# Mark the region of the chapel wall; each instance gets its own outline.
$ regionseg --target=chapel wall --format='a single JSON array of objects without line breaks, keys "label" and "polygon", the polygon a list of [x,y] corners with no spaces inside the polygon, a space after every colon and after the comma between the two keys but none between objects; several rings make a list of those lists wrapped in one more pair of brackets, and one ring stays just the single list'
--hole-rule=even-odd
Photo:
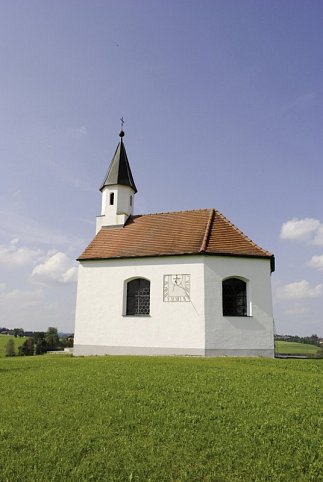
[{"label": "chapel wall", "polygon": [[[204,354],[205,344],[204,301],[204,278],[203,257],[182,256],[180,257],[144,258],[81,262],[79,269],[75,335],[75,354],[129,353],[138,354]],[[125,316],[125,281],[137,277],[150,279],[150,316]],[[163,301],[163,276],[169,274],[190,274],[190,300],[179,302]]]},{"label": "chapel wall", "polygon": [[[221,256],[205,256],[205,321],[206,325],[205,336],[206,354],[224,356],[274,356],[274,342],[270,263],[270,259]],[[228,277],[238,277],[248,280],[247,287],[248,295],[247,299],[249,316],[223,316],[222,305],[222,280]]]}]

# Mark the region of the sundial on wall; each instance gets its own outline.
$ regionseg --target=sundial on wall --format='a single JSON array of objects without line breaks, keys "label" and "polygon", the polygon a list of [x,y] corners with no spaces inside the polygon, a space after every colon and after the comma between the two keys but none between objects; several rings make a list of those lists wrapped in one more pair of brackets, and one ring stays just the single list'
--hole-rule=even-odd
[{"label": "sundial on wall", "polygon": [[163,302],[186,302],[190,301],[190,274],[169,274],[164,276],[163,289]]}]

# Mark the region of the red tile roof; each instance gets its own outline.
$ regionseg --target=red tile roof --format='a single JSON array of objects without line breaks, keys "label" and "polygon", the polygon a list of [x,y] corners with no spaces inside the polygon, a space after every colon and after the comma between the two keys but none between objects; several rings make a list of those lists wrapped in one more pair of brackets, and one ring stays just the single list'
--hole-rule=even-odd
[{"label": "red tile roof", "polygon": [[213,209],[198,210],[131,216],[123,227],[103,227],[88,246],[78,259],[85,260],[175,255],[194,254],[241,256],[271,258],[273,270],[273,255],[255,244],[218,211]]}]

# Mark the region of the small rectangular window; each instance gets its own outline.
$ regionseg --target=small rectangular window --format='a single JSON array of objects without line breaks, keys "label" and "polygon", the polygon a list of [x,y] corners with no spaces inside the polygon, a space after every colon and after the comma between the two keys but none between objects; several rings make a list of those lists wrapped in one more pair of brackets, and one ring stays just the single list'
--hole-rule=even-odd
[{"label": "small rectangular window", "polygon": [[114,205],[114,193],[110,193],[110,205]]},{"label": "small rectangular window", "polygon": [[132,206],[132,196],[130,196],[130,206]]}]

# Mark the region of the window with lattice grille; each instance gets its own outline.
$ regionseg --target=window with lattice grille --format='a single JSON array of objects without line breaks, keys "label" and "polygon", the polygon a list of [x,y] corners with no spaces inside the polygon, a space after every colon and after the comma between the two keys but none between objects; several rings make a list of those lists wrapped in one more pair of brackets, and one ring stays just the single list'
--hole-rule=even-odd
[{"label": "window with lattice grille", "polygon": [[147,279],[137,278],[127,283],[127,296],[126,315],[149,315],[150,311],[150,283]]},{"label": "window with lattice grille", "polygon": [[247,316],[247,287],[246,282],[240,279],[236,278],[230,278],[223,281],[222,286],[223,312],[223,316]]}]

